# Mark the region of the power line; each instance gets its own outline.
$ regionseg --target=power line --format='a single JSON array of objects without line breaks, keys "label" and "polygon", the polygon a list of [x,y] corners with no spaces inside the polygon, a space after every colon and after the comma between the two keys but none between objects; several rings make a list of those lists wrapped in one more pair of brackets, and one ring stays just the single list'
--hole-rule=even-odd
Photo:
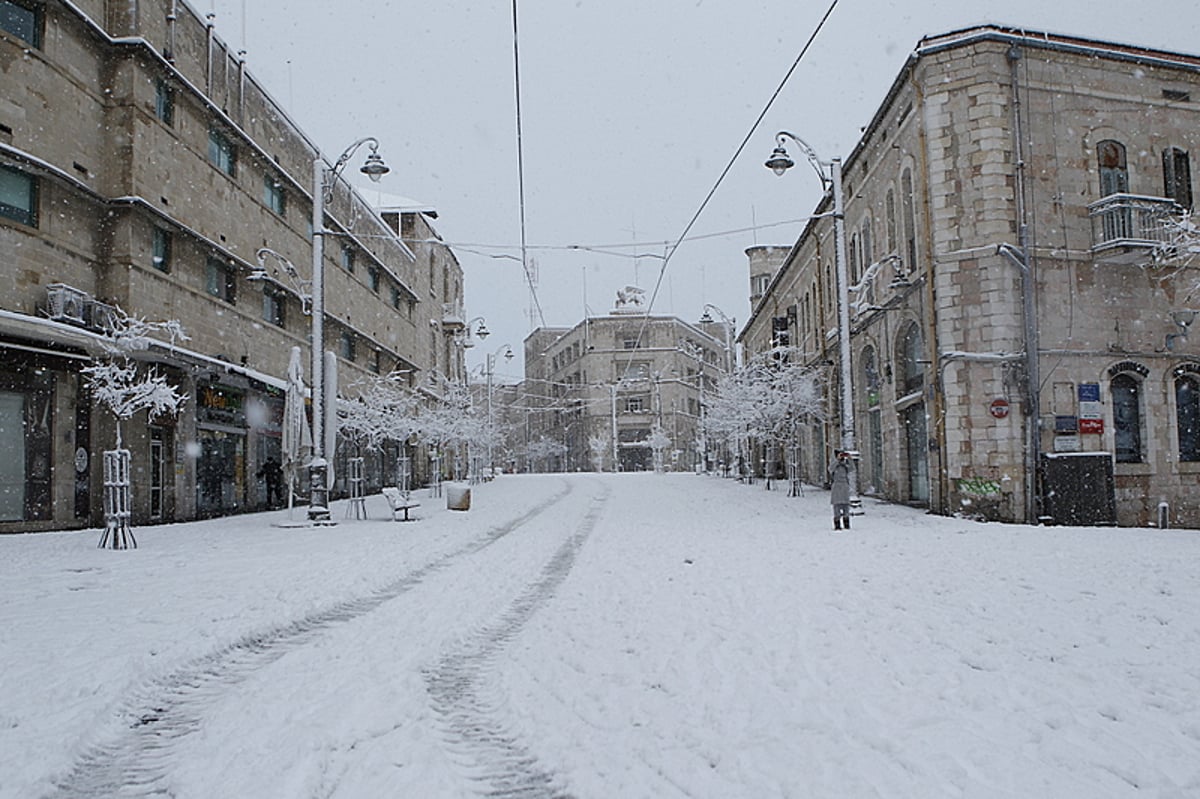
[{"label": "power line", "polygon": [[532,310],[536,308],[537,316],[544,328],[545,324],[544,316],[536,291],[536,283],[529,264],[527,251],[524,173],[520,68],[517,0],[512,0],[513,46],[517,151],[520,219],[521,261],[528,286],[532,305],[530,322],[532,327],[533,317]]},{"label": "power line", "polygon": [[839,0],[833,0],[790,67],[730,159],[678,238],[674,246],[669,249],[664,259],[641,326],[638,335],[639,342],[643,335],[656,299],[660,291],[667,269],[674,254],[690,232],[758,128],[788,82],[836,7]]}]

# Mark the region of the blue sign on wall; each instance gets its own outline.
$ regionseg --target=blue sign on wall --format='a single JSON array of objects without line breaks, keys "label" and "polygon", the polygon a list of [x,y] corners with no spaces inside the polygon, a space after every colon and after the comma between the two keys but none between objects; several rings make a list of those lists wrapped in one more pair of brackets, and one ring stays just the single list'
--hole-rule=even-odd
[{"label": "blue sign on wall", "polygon": [[1100,386],[1096,383],[1084,383],[1078,385],[1078,398],[1080,402],[1100,402]]}]

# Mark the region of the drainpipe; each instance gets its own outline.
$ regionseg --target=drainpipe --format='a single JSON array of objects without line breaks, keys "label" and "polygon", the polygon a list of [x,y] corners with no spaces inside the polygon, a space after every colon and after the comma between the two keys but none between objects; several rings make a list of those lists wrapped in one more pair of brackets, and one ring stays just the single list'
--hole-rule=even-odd
[{"label": "drainpipe", "polygon": [[213,84],[213,57],[215,14],[210,12],[206,16],[207,59],[206,76],[206,93],[211,99]]},{"label": "drainpipe", "polygon": [[167,17],[167,41],[166,50],[164,56],[168,63],[174,65],[175,61],[176,23],[178,18],[177,13],[177,0],[172,0],[171,7]]},{"label": "drainpipe", "polygon": [[1035,282],[1030,255],[1030,242],[1026,203],[1026,166],[1023,154],[1023,139],[1022,116],[1018,82],[1018,64],[1022,57],[1021,50],[1015,45],[1010,47],[1006,55],[1010,68],[1013,115],[1012,125],[1015,174],[1014,186],[1018,228],[1018,245],[999,244],[996,251],[1021,271],[1021,278],[1024,331],[1026,385],[1023,401],[1027,440],[1025,448],[1025,507],[1027,524],[1037,524],[1039,510],[1038,464],[1040,459],[1040,389],[1038,328],[1036,317]]}]

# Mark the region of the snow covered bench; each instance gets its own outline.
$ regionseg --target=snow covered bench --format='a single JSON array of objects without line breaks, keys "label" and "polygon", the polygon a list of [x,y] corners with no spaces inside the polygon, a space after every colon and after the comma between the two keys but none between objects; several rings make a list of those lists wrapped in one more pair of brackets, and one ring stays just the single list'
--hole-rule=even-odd
[{"label": "snow covered bench", "polygon": [[[414,508],[419,507],[419,503],[411,500],[410,495],[406,492],[402,492],[399,488],[393,487],[384,487],[381,492],[388,503],[392,513],[393,521],[408,521],[415,520],[410,518],[409,511]],[[403,519],[398,518],[397,514],[403,512]]]}]

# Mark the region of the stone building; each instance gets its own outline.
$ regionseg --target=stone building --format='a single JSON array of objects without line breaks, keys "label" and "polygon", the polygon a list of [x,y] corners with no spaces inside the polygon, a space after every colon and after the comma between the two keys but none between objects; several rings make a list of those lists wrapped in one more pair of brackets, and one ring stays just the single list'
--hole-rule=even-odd
[{"label": "stone building", "polygon": [[[314,162],[324,155],[247,71],[245,60],[217,37],[212,20],[173,0],[49,2],[9,0],[0,15],[0,429],[0,449],[9,454],[0,477],[0,531],[96,525],[101,517],[100,451],[112,446],[112,421],[89,401],[79,369],[100,352],[105,316],[114,305],[137,317],[178,320],[191,338],[173,347],[158,344],[138,356],[183,389],[189,400],[179,417],[151,422],[136,416],[125,435],[132,453],[135,522],[179,520],[264,507],[266,491],[256,474],[267,457],[279,457],[283,382],[293,346],[302,348],[307,376],[311,320],[306,314],[312,262]],[[338,357],[342,392],[372,373],[440,371],[461,380],[462,272],[450,249],[437,242],[428,208],[397,208],[380,215],[342,178],[332,181],[325,172],[325,343]],[[362,145],[345,167],[352,173],[369,153]],[[386,154],[388,131],[375,131]]]},{"label": "stone building", "polygon": [[598,470],[641,471],[655,468],[652,434],[658,429],[663,434],[662,469],[691,470],[701,462],[699,427],[705,394],[713,391],[730,358],[722,325],[716,322],[688,323],[674,316],[646,314],[638,290],[624,289],[609,315],[587,317],[572,328],[540,328],[525,339],[524,400],[530,408],[526,426],[526,450],[540,453],[528,467],[532,470]]},{"label": "stone building", "polygon": [[[993,519],[1149,525],[1162,513],[1170,524],[1200,526],[1200,340],[1186,336],[1197,302],[1195,267],[1155,262],[1166,221],[1193,207],[1190,155],[1200,144],[1200,57],[994,26],[982,26],[920,40],[843,166],[854,417],[862,491],[882,498]],[[740,338],[749,351],[762,351],[783,331],[808,363],[839,361],[834,225],[825,217],[810,221],[758,299]],[[839,439],[838,385],[830,385],[828,421],[805,432],[806,478],[823,483],[823,469]],[[828,192],[816,213],[829,214],[833,200]]]}]

